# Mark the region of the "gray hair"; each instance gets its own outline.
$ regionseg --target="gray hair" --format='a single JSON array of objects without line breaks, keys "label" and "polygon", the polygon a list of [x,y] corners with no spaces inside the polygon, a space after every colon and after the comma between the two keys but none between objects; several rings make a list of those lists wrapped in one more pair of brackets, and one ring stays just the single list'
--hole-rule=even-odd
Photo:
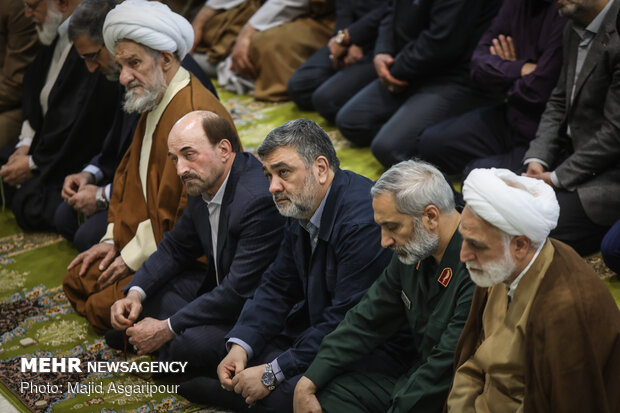
[{"label": "gray hair", "polygon": [[258,155],[262,159],[280,147],[292,147],[296,149],[307,167],[311,166],[318,156],[326,156],[331,170],[336,171],[339,167],[340,162],[336,155],[336,151],[329,137],[326,133],[316,122],[306,119],[298,119],[287,122],[271,131],[266,137],[257,150]]},{"label": "gray hair", "polygon": [[451,213],[455,207],[454,196],[450,186],[441,172],[431,164],[420,160],[407,160],[393,166],[380,177],[371,189],[372,197],[382,194],[390,194],[394,196],[397,212],[415,217],[421,216],[428,205],[434,205],[442,213]]},{"label": "gray hair", "polygon": [[119,0],[84,0],[76,9],[73,13],[70,19],[68,33],[70,40],[73,41],[84,34],[91,42],[104,45],[103,32],[103,25],[106,17],[109,11],[119,4]]}]

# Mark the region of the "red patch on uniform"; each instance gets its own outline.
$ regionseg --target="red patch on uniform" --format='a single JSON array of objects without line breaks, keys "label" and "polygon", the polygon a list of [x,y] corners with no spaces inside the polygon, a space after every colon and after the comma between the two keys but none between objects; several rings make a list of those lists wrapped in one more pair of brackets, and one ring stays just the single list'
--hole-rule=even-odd
[{"label": "red patch on uniform", "polygon": [[452,277],[453,273],[453,272],[451,268],[445,268],[442,272],[437,281],[445,287],[447,287]]},{"label": "red patch on uniform", "polygon": [[421,261],[418,261],[416,266],[416,270],[419,270],[420,265]]}]

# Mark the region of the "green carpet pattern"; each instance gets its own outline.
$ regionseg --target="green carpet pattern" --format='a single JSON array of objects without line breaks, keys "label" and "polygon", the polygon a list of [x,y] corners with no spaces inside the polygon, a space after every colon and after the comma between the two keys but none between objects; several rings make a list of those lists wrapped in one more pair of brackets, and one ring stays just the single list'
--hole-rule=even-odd
[{"label": "green carpet pattern", "polygon": [[[92,395],[73,395],[65,391],[57,394],[20,393],[21,382],[62,385],[65,390],[67,381],[107,385],[111,383],[136,386],[153,382],[128,374],[75,373],[71,374],[20,373],[20,356],[49,357],[78,357],[84,361],[110,361],[123,359],[123,354],[110,349],[81,316],[77,315],[66,300],[61,285],[68,264],[77,254],[70,244],[57,235],[42,233],[23,233],[16,224],[11,212],[0,212],[0,382],[0,392],[21,411],[82,413],[87,412],[128,412],[193,411],[213,412],[217,410],[194,405],[172,392],[156,393],[151,395],[107,393]],[[251,97],[234,95],[219,90],[221,99],[232,115],[238,128],[245,150],[253,152],[269,131],[288,120],[304,117],[317,121],[328,133],[336,147],[342,168],[352,170],[376,180],[384,170],[367,148],[353,148],[333,126],[328,124],[317,113],[300,111],[291,103],[272,104],[254,101]],[[607,284],[618,303],[620,303],[620,280],[607,269],[598,255],[588,259]],[[24,347],[19,342],[25,338],[33,338],[34,344]],[[37,407],[37,402],[44,402],[45,406]]]}]

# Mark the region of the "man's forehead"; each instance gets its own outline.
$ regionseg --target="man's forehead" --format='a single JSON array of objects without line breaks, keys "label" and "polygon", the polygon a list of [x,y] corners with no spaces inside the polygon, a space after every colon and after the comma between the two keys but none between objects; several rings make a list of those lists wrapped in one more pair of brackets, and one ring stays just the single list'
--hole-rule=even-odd
[{"label": "man's forehead", "polygon": [[288,146],[284,146],[278,148],[274,150],[263,158],[262,162],[265,169],[271,169],[283,167],[285,166],[290,167],[297,167],[300,163],[304,163],[301,157],[295,148]]},{"label": "man's forehead", "polygon": [[142,45],[131,40],[125,39],[117,42],[114,47],[115,57],[121,57],[125,59],[135,57],[141,57],[146,54],[146,48]]}]

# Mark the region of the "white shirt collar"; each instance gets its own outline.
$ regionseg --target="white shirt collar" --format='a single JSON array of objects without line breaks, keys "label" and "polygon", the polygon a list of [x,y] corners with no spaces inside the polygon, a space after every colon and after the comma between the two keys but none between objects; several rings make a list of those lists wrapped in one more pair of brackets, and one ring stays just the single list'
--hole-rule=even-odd
[{"label": "white shirt collar", "polygon": [[224,193],[225,191],[232,167],[231,167],[225,179],[220,187],[216,193],[213,197],[210,197],[207,193],[203,193],[202,196],[203,200],[208,204],[214,204],[221,205],[223,198]]},{"label": "white shirt collar", "polygon": [[514,298],[514,294],[517,288],[520,281],[527,271],[530,269],[546,242],[541,243],[541,244],[536,251],[534,255],[528,264],[520,273],[515,280],[511,283],[509,287],[508,296],[512,299]]}]

